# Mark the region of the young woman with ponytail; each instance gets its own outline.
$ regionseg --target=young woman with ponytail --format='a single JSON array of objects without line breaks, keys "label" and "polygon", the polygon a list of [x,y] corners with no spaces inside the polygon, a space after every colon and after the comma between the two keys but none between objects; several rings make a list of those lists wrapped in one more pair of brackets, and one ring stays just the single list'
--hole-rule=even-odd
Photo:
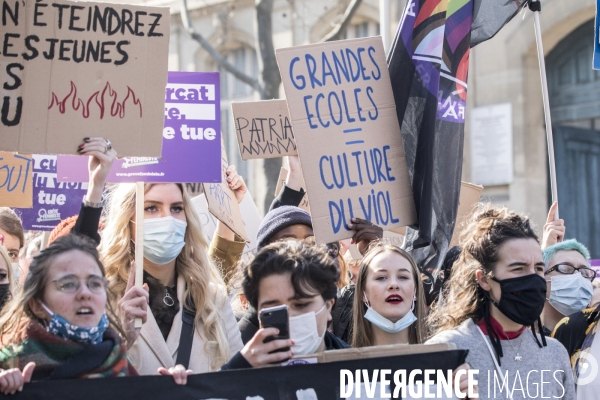
[{"label": "young woman with ponytail", "polygon": [[575,399],[575,390],[568,355],[564,347],[553,339],[544,337],[540,317],[546,298],[546,283],[543,276],[544,264],[538,238],[532,228],[529,219],[506,209],[483,205],[472,216],[461,237],[462,252],[454,265],[452,275],[445,289],[447,301],[438,307],[434,307],[429,316],[429,324],[434,336],[426,343],[455,343],[459,349],[469,349],[467,360],[473,370],[478,370],[479,393],[481,398],[493,398],[491,391],[495,383],[508,385],[501,389],[503,398],[517,399],[529,397],[543,386],[543,396],[570,399]]}]

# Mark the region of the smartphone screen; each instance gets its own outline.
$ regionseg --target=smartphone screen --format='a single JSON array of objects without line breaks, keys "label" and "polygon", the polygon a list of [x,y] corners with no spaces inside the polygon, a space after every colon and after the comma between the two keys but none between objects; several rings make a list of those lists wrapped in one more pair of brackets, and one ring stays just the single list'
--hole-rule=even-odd
[{"label": "smartphone screen", "polygon": [[[259,317],[261,328],[276,328],[280,331],[278,335],[267,337],[263,342],[266,343],[274,340],[285,339],[289,339],[289,330],[288,307],[284,305],[262,309],[259,314]],[[290,348],[281,348],[276,350],[276,352],[281,352],[288,351]]]}]

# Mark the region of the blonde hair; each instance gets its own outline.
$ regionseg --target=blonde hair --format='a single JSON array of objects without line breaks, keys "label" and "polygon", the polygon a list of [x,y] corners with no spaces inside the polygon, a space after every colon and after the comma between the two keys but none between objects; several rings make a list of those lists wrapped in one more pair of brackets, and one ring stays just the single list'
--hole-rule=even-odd
[{"label": "blonde hair", "polygon": [[488,317],[490,304],[485,292],[479,285],[476,278],[476,272],[481,269],[486,275],[491,275],[498,260],[501,246],[510,239],[534,239],[538,242],[538,238],[532,227],[528,218],[505,208],[494,207],[490,204],[479,204],[474,210],[468,219],[459,241],[462,251],[453,266],[450,279],[444,286],[445,303],[435,305],[430,311],[428,321],[432,336],[442,331],[453,329],[468,319],[472,319],[476,323]]},{"label": "blonde hair", "polygon": [[[180,301],[185,304],[187,299],[196,309],[195,324],[199,334],[207,340],[205,350],[207,354],[211,354],[211,348],[216,350],[216,357],[210,361],[211,369],[216,370],[230,358],[230,353],[225,324],[219,310],[225,304],[217,304],[218,293],[224,291],[225,285],[219,271],[207,255],[208,246],[199,218],[192,208],[189,196],[181,184],[176,184],[182,194],[184,211],[187,221],[185,236],[185,245],[176,260],[175,266],[177,275],[183,278],[186,286],[183,297]],[[130,265],[134,259],[135,249],[130,223],[135,217],[136,190],[134,184],[119,184],[111,191],[106,223],[100,248],[101,259],[105,265],[110,288],[117,297],[110,300],[116,303],[125,293]],[[145,184],[144,193],[148,192],[155,184]],[[222,302],[226,302],[225,294]]]},{"label": "blonde hair", "polygon": [[353,306],[353,325],[351,335],[351,343],[352,347],[365,347],[374,345],[373,331],[371,322],[364,318],[367,309],[363,299],[363,294],[365,291],[365,285],[369,267],[377,255],[388,253],[395,253],[406,259],[410,263],[416,292],[415,313],[417,320],[409,328],[409,344],[419,344],[423,342],[426,336],[425,320],[426,316],[424,292],[420,275],[420,271],[412,257],[404,250],[394,245],[386,244],[379,242],[370,247],[362,262],[356,281],[356,287]]},{"label": "blonde hair", "polygon": [[16,286],[13,277],[12,263],[10,258],[6,249],[3,245],[0,245],[0,258],[4,259],[5,262],[7,267],[7,274],[9,285],[9,289],[11,294],[13,294]]}]

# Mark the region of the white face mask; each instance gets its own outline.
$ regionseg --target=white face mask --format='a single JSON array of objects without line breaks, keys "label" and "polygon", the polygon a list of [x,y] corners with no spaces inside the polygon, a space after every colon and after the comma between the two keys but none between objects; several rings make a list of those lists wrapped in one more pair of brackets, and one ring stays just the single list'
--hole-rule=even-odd
[{"label": "white face mask", "polygon": [[296,343],[291,347],[295,355],[306,355],[315,353],[321,343],[326,332],[326,328],[322,335],[319,334],[317,324],[317,320],[316,316],[325,310],[326,306],[325,304],[317,313],[313,311],[289,318],[290,337]]},{"label": "white face mask", "polygon": [[158,265],[163,265],[172,261],[179,255],[185,244],[184,240],[187,223],[170,216],[169,217],[144,219],[144,257],[150,261]]},{"label": "white face mask", "polygon": [[557,311],[566,316],[585,309],[590,303],[593,293],[593,287],[591,281],[587,279],[578,273],[568,275],[557,275],[551,277],[551,292],[548,301]]},{"label": "white face mask", "polygon": [[369,303],[365,295],[364,297],[365,303],[368,309],[364,316],[367,320],[380,329],[389,333],[397,333],[402,331],[412,325],[417,319],[413,312],[415,305],[414,297],[411,309],[404,316],[394,323],[374,310]]},{"label": "white face mask", "polygon": [[18,282],[20,278],[20,266],[18,262],[13,262],[15,263],[11,263],[13,274],[13,282]]}]

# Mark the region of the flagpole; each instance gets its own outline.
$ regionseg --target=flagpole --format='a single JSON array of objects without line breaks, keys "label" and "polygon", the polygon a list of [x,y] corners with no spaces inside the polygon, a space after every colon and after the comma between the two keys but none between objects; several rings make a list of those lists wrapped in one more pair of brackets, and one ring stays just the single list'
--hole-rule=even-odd
[{"label": "flagpole", "polygon": [[[538,0],[532,0],[529,4],[529,9],[533,12],[536,40],[539,64],[541,79],[544,111],[549,163],[552,201],[553,203],[558,201],[556,173],[552,127],[546,71],[541,31],[541,27],[539,17],[541,10],[541,2]],[[560,218],[558,207],[555,214],[555,220]]]}]

